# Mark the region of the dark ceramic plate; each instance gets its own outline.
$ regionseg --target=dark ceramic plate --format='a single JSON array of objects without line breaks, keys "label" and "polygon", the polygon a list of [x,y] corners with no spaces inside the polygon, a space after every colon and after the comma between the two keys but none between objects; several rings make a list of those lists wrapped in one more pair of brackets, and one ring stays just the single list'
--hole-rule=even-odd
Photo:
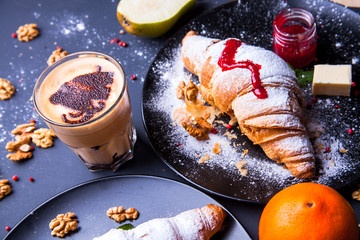
[{"label": "dark ceramic plate", "polygon": [[[51,231],[48,226],[51,221],[58,213],[75,212],[79,220],[79,225],[78,230],[65,238],[74,239],[92,239],[105,233],[111,229],[122,225],[107,217],[106,212],[108,208],[116,206],[133,207],[139,210],[140,215],[137,220],[123,222],[130,223],[135,227],[142,223],[155,218],[171,217],[183,211],[204,206],[211,203],[221,206],[219,203],[203,193],[182,183],[167,179],[157,177],[145,176],[116,176],[91,181],[77,186],[62,193],[49,200],[33,211],[26,217],[7,235],[6,240],[15,239],[34,239],[38,240],[51,238]],[[229,213],[223,225],[224,228],[217,233],[212,239],[251,239],[239,222]]]},{"label": "dark ceramic plate", "polygon": [[[247,1],[231,2],[214,9],[191,22],[173,36],[155,58],[148,72],[143,92],[143,118],[145,127],[152,146],[162,159],[175,171],[192,183],[212,193],[238,200],[266,202],[281,189],[301,181],[293,178],[286,169],[267,158],[260,147],[254,145],[236,129],[229,131],[238,137],[231,140],[222,134],[229,130],[219,123],[216,127],[221,134],[211,135],[209,141],[201,142],[194,140],[180,126],[174,126],[171,116],[172,111],[179,106],[181,101],[176,99],[175,94],[176,85],[181,80],[186,80],[186,74],[197,82],[197,78],[184,69],[179,56],[181,40],[189,30],[194,30],[205,36],[224,39],[228,37],[236,37],[249,44],[263,47],[272,50],[272,21],[279,12],[288,7],[300,7],[310,10],[316,19],[318,35],[318,46],[317,63],[338,64],[353,64],[353,80],[358,84],[352,91],[352,97],[318,97],[316,101],[312,101],[311,86],[303,87],[304,102],[312,105],[311,109],[305,109],[305,115],[312,121],[323,127],[324,132],[317,141],[329,148],[330,152],[317,151],[317,177],[313,181],[339,189],[357,180],[360,176],[359,119],[359,98],[354,96],[358,90],[360,71],[360,16],[353,11],[328,1],[289,1],[285,2],[267,0],[269,1]],[[234,165],[243,158],[246,162],[248,173],[243,177]],[[220,155],[212,154],[212,148],[215,142],[220,142],[223,149]],[[212,156],[206,163],[198,164],[199,159],[206,154]],[[346,131],[351,128],[355,131],[351,136]],[[248,154],[243,155],[244,150],[248,150]],[[226,123],[228,119],[220,119]]]}]

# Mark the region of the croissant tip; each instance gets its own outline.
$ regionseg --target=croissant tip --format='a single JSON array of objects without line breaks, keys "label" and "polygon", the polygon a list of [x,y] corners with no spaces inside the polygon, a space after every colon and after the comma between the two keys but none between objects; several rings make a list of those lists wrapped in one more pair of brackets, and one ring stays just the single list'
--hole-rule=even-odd
[{"label": "croissant tip", "polygon": [[190,30],[185,36],[182,41],[182,44],[184,44],[184,40],[188,37],[198,35],[198,33],[192,30]]}]

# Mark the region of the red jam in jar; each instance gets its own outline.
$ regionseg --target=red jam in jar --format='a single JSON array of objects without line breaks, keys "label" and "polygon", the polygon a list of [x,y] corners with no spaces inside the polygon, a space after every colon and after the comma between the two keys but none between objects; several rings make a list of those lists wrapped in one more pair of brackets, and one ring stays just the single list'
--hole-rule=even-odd
[{"label": "red jam in jar", "polygon": [[283,11],[276,17],[273,23],[274,28],[273,37],[273,44],[274,52],[294,68],[300,68],[308,65],[316,58],[317,39],[316,26],[314,18],[310,12],[300,8],[291,8]]}]

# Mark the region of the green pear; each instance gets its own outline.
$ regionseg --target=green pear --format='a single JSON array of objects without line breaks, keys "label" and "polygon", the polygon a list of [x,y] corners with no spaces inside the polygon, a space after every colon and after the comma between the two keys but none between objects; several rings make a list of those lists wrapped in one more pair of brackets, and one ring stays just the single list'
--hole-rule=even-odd
[{"label": "green pear", "polygon": [[117,16],[119,21],[126,31],[134,35],[145,37],[157,37],[167,32],[185,12],[189,10],[194,4],[196,0],[120,0],[117,9]]}]

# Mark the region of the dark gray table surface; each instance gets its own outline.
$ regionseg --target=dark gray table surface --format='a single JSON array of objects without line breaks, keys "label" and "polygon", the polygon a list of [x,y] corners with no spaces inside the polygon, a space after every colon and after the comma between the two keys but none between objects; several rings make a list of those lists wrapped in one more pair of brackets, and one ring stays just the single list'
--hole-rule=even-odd
[{"label": "dark gray table surface", "polygon": [[[159,176],[187,183],[183,178],[172,171],[154,152],[147,138],[142,121],[141,108],[141,96],[143,84],[149,67],[157,53],[166,42],[167,38],[193,18],[213,8],[229,1],[198,0],[193,8],[179,20],[177,24],[164,36],[154,39],[141,38],[128,34],[120,35],[118,30],[122,29],[116,18],[116,12],[117,0],[90,1],[78,0],[47,1],[43,0],[34,1],[24,0],[0,0],[0,77],[11,81],[16,86],[16,94],[12,99],[0,102],[0,179],[10,179],[13,187],[13,193],[0,201],[0,239],[4,238],[7,234],[5,226],[13,227],[30,212],[46,200],[63,191],[78,184],[97,178],[116,175],[139,174]],[[86,50],[99,51],[112,56],[118,60],[123,66],[127,76],[136,75],[138,79],[132,80],[128,77],[128,86],[132,104],[134,126],[137,130],[137,141],[135,147],[135,157],[116,172],[106,171],[92,173],[84,165],[60,140],[56,139],[53,147],[48,149],[36,148],[31,159],[20,162],[13,162],[6,158],[8,152],[5,148],[6,143],[14,139],[10,133],[17,125],[28,122],[32,119],[36,120],[37,127],[47,127],[34,110],[31,99],[32,91],[37,78],[47,66],[46,62],[51,53],[58,45],[70,53]],[[258,224],[264,205],[260,204],[236,201],[210,195],[222,204],[235,216],[254,240],[258,238]],[[12,38],[11,34],[16,31],[19,26],[28,23],[38,23],[41,35],[33,41],[25,43]],[[353,207],[360,220],[360,203],[351,199],[351,189],[344,189],[340,191]],[[130,45],[126,48],[110,44],[110,40],[116,37],[126,42]],[[20,179],[15,182],[11,179],[13,175],[17,175]],[[36,181],[30,182],[29,177],[33,177]]]}]

